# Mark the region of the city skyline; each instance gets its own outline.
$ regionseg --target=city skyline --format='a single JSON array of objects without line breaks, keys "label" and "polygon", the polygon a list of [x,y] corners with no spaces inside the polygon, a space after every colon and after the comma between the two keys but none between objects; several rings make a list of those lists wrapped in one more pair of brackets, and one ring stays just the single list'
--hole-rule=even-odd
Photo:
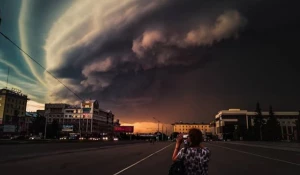
[{"label": "city skyline", "polygon": [[[209,122],[219,110],[233,108],[254,110],[256,102],[260,102],[263,110],[267,110],[271,104],[275,111],[298,111],[299,83],[296,82],[299,72],[296,64],[300,62],[293,56],[297,54],[296,45],[291,44],[297,41],[299,23],[296,19],[300,17],[288,2],[272,1],[272,7],[266,14],[264,10],[271,1],[263,0],[249,1],[245,0],[220,2],[189,1],[185,3],[178,1],[124,1],[120,4],[118,0],[108,1],[69,1],[59,2],[51,0],[45,2],[35,1],[16,1],[2,0],[0,4],[2,22],[0,30],[64,83],[84,99],[98,99],[102,109],[112,110],[116,117],[128,124],[158,126],[152,117],[157,117],[162,123],[172,123],[177,121],[198,122]],[[81,101],[1,36],[0,41],[0,88],[6,87],[7,69],[10,68],[9,87],[19,88],[30,98],[28,111],[44,108],[43,104],[60,102],[71,103]],[[282,7],[289,7],[289,13]]]}]

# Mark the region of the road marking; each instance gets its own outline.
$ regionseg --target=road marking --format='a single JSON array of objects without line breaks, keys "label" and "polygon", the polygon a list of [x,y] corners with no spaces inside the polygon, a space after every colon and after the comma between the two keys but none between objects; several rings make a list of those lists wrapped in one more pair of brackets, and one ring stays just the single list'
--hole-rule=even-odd
[{"label": "road marking", "polygon": [[252,153],[244,151],[242,151],[226,147],[212,144],[208,144],[210,145],[226,149],[233,151],[234,151],[246,154],[255,156],[267,159],[281,162],[286,163],[293,165],[300,166],[300,164],[296,163],[283,160],[269,157],[264,156],[257,154]]},{"label": "road marking", "polygon": [[147,159],[160,152],[172,145],[175,143],[172,143],[159,150],[151,154],[144,158],[129,166],[114,174],[112,175],[117,175],[123,172],[136,165]]},{"label": "road marking", "polygon": [[252,147],[257,147],[264,148],[273,149],[287,151],[291,151],[300,152],[300,151],[299,147],[289,147],[279,146],[277,145],[276,147],[272,146],[265,145],[259,144],[260,145],[249,144],[243,143],[227,142],[223,142],[226,144],[241,145]]}]

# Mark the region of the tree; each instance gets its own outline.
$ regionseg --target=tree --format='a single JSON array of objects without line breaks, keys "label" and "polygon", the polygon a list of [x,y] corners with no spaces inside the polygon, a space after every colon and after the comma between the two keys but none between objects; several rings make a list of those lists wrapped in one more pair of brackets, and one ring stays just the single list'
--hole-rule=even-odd
[{"label": "tree", "polygon": [[281,137],[281,131],[280,124],[276,117],[275,116],[273,111],[272,106],[270,106],[269,111],[269,117],[266,124],[266,139],[272,141],[279,140]]},{"label": "tree", "polygon": [[263,139],[263,130],[262,130],[265,124],[265,122],[263,118],[259,102],[257,102],[256,107],[256,111],[255,109],[256,115],[254,119],[254,129],[255,135],[258,140],[258,137],[260,141],[261,140]]},{"label": "tree", "polygon": [[176,139],[179,133],[177,132],[173,132],[170,137],[172,138],[170,139]]},{"label": "tree", "polygon": [[40,132],[43,133],[44,133],[44,130],[46,118],[42,116],[40,116],[39,113],[35,119],[33,119],[32,124],[32,133],[36,135],[40,133]]},{"label": "tree", "polygon": [[58,133],[60,129],[60,128],[59,124],[57,120],[53,120],[52,124],[51,125],[52,137],[53,135],[56,139],[58,137]]}]

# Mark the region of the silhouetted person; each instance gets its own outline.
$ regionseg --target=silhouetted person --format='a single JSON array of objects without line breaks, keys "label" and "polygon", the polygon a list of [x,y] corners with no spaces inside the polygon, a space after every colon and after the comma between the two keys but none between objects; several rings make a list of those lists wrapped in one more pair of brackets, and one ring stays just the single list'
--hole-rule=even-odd
[{"label": "silhouetted person", "polygon": [[187,147],[185,153],[183,148],[180,150],[181,143],[182,144],[184,139],[182,134],[179,135],[176,140],[176,144],[174,152],[172,158],[173,161],[179,160],[179,159],[183,158],[184,165],[185,169],[185,174],[188,175],[207,175],[208,173],[208,164],[210,156],[210,152],[208,148],[205,147],[201,144],[203,140],[202,136],[202,132],[198,129],[191,129],[188,134],[187,143],[188,141]]}]

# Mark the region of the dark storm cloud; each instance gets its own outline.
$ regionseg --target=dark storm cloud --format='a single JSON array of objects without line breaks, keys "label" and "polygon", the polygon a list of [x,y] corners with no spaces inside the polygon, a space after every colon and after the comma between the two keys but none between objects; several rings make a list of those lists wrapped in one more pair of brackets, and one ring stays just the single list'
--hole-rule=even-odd
[{"label": "dark storm cloud", "polygon": [[[86,98],[96,98],[116,107],[115,111],[125,110],[129,111],[131,106],[139,106],[138,112],[144,112],[148,109],[154,109],[159,104],[173,104],[172,97],[185,100],[189,99],[193,102],[205,103],[205,101],[214,101],[203,95],[206,91],[212,93],[214,88],[206,84],[196,89],[192,87],[197,83],[209,82],[213,72],[203,72],[199,70],[208,66],[212,63],[226,60],[231,53],[226,51],[226,43],[235,43],[243,36],[243,31],[249,29],[249,21],[255,24],[255,17],[263,14],[263,11],[258,14],[249,7],[256,7],[255,3],[260,4],[264,1],[228,1],[224,2],[214,1],[181,1],[177,0],[165,3],[153,0],[154,6],[147,6],[149,1],[136,1],[138,6],[130,11],[125,11],[133,7],[128,5],[120,9],[124,17],[123,21],[118,18],[119,14],[117,10],[110,16],[98,18],[100,22],[109,19],[111,24],[98,31],[96,26],[90,26],[94,19],[87,18],[80,27],[70,30],[69,36],[76,39],[67,44],[73,45],[66,48],[60,48],[62,62],[52,68],[59,77],[76,79],[75,82],[70,83],[80,95]],[[183,77],[190,79],[185,86],[179,85]],[[185,77],[191,72],[198,72],[189,77]],[[188,97],[180,91],[187,91]],[[173,107],[166,107],[165,113]],[[148,10],[142,11],[144,6],[148,7]],[[178,107],[178,110],[187,110],[185,105],[185,109]],[[233,50],[229,52],[237,52],[238,49]],[[214,87],[218,84],[211,82]],[[233,48],[240,46],[233,44]],[[202,96],[202,100],[196,100]],[[172,114],[176,115],[176,109]],[[222,94],[221,91],[215,94]]]}]

